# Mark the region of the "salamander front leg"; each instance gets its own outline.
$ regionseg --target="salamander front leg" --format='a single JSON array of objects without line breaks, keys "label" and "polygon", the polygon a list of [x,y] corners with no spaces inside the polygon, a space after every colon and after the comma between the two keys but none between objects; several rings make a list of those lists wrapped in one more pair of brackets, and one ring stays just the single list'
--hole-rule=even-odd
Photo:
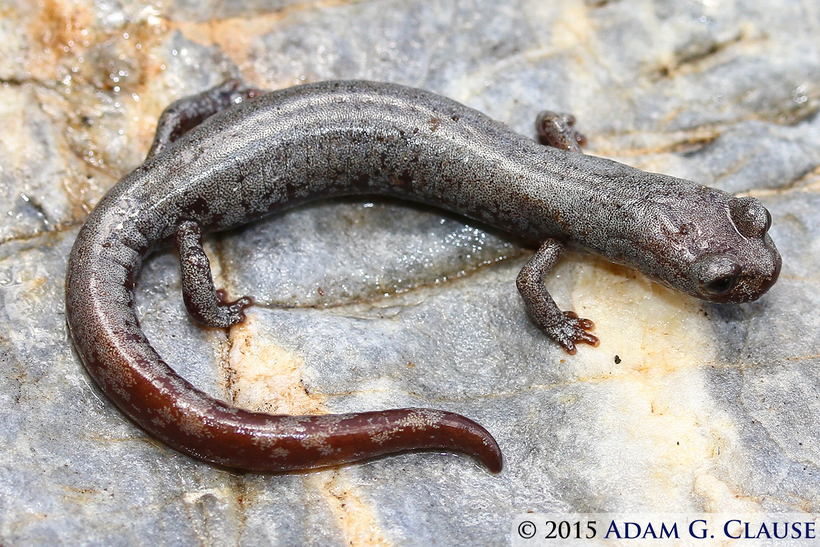
[{"label": "salamander front leg", "polygon": [[543,111],[537,115],[536,124],[536,129],[538,133],[539,140],[542,144],[564,150],[582,153],[581,147],[585,145],[587,141],[585,136],[573,128],[576,121],[574,116],[550,111]]},{"label": "salamander front leg", "polygon": [[525,303],[526,309],[532,321],[553,340],[559,344],[570,354],[576,354],[576,344],[581,342],[597,347],[600,339],[587,332],[595,327],[593,322],[587,319],[580,318],[573,312],[562,312],[557,306],[544,285],[544,278],[556,263],[563,248],[559,242],[553,239],[547,239],[522,269],[517,277],[517,287]]},{"label": "salamander front leg", "polygon": [[158,121],[155,137],[151,148],[145,159],[149,159],[161,151],[171,143],[213,115],[245,100],[261,95],[262,91],[254,88],[248,87],[239,79],[231,79],[216,87],[195,95],[182,98],[169,105],[163,112]]},{"label": "salamander front leg", "polygon": [[250,297],[244,297],[232,302],[225,301],[225,290],[215,290],[209,262],[202,245],[201,230],[195,221],[183,221],[178,228],[176,235],[176,243],[180,256],[182,289],[184,301],[189,314],[198,322],[206,326],[226,328],[242,322],[245,318],[243,309],[254,304]]}]

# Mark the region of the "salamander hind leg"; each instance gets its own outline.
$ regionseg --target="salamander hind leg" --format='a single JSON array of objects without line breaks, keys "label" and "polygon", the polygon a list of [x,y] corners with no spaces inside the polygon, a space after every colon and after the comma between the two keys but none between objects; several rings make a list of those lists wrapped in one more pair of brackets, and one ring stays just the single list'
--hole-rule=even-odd
[{"label": "salamander hind leg", "polygon": [[598,347],[599,339],[588,332],[594,328],[593,322],[587,319],[580,318],[573,312],[562,312],[557,306],[544,285],[544,278],[556,263],[562,250],[562,246],[557,240],[547,239],[519,273],[516,281],[518,289],[524,301],[528,314],[533,322],[548,336],[563,347],[570,354],[576,354],[576,343],[584,343]]},{"label": "salamander hind leg", "polygon": [[159,119],[154,140],[146,159],[151,158],[177,139],[213,115],[243,101],[264,94],[261,90],[246,86],[240,79],[231,79],[216,87],[195,95],[185,97],[174,102],[164,110]]},{"label": "salamander hind leg", "polygon": [[581,147],[585,145],[587,141],[585,136],[579,132],[574,128],[575,120],[574,116],[568,114],[558,113],[551,111],[543,111],[538,114],[535,123],[540,142],[545,145],[564,150],[582,153]]},{"label": "salamander hind leg", "polygon": [[244,297],[232,302],[226,302],[224,290],[215,290],[209,262],[202,245],[201,230],[195,221],[183,221],[178,228],[176,235],[176,243],[180,256],[182,289],[184,301],[189,314],[198,322],[210,327],[226,328],[244,321],[244,309],[253,304],[252,298]]}]

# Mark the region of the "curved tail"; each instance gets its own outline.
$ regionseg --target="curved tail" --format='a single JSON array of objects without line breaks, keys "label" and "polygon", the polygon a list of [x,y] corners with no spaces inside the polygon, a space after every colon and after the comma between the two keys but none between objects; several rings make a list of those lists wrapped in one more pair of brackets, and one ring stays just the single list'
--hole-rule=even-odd
[{"label": "curved tail", "polygon": [[415,450],[449,450],[471,455],[495,474],[502,470],[502,456],[496,441],[483,427],[461,415],[435,410],[413,408],[339,415],[299,416],[272,415],[241,410],[207,396],[175,373],[150,345],[139,325],[133,306],[132,286],[142,253],[121,242],[98,242],[93,228],[87,225],[81,231],[70,256],[66,281],[66,303],[68,324],[77,350],[88,372],[112,401],[147,432],[175,449],[199,459],[230,467],[259,471],[283,472],[343,464],[394,453]]}]

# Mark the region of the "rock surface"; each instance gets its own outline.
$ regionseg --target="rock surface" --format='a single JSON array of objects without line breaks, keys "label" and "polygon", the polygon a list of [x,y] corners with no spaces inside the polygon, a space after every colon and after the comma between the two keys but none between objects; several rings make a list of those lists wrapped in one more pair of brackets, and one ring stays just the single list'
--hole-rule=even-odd
[{"label": "rock surface", "polygon": [[[782,2],[776,10],[760,0],[699,2],[530,1],[355,1],[304,3],[286,0],[139,2],[45,0],[39,4],[10,0],[0,11],[0,387],[0,543],[4,545],[262,545],[498,545],[507,541],[515,516],[529,511],[820,512],[820,353],[820,239],[820,91],[820,6],[813,0]],[[63,282],[68,253],[84,216],[114,182],[142,161],[160,111],[173,100],[237,76],[266,89],[335,77],[394,81],[451,96],[531,136],[533,116],[543,108],[573,112],[590,140],[588,152],[762,199],[775,219],[771,233],[784,258],[780,282],[758,303],[726,307],[707,305],[657,286],[635,272],[586,256],[567,254],[547,282],[560,305],[595,320],[602,344],[569,357],[529,324],[513,278],[530,254],[513,239],[447,214],[387,200],[341,200],[313,204],[208,240],[215,276],[234,295],[251,294],[259,301],[246,323],[227,332],[196,327],[186,316],[180,295],[177,257],[169,250],[149,258],[138,281],[138,311],[151,342],[179,373],[209,393],[247,408],[298,413],[354,411],[413,405],[453,410],[477,420],[495,434],[506,456],[504,473],[494,477],[463,456],[432,453],[408,454],[323,471],[279,476],[236,473],[191,460],[149,439],[106,400],[83,370],[65,329]]]}]

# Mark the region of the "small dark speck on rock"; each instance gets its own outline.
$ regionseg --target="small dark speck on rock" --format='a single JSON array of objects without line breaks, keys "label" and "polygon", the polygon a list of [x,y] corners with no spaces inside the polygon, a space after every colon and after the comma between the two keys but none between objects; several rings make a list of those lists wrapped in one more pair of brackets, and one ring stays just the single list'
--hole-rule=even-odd
[{"label": "small dark speck on rock", "polygon": [[619,356],[617,355],[615,355],[614,360],[615,364],[620,364],[621,362],[621,360]]}]

